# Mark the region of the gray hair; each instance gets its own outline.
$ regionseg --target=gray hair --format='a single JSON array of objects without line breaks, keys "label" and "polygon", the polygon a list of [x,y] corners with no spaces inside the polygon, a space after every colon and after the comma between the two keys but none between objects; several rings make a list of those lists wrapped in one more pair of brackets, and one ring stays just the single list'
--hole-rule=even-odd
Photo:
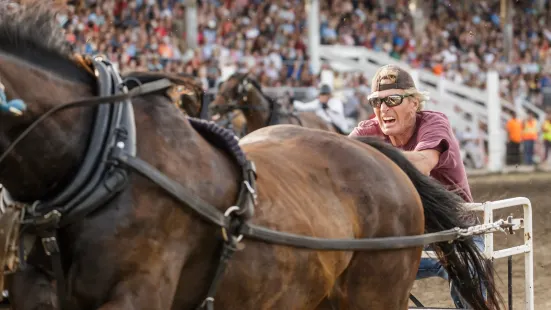
[{"label": "gray hair", "polygon": [[420,91],[413,87],[408,89],[404,90],[406,94],[410,95],[415,98],[418,102],[419,104],[417,110],[417,112],[422,111],[426,103],[430,100],[430,93],[427,91]]}]

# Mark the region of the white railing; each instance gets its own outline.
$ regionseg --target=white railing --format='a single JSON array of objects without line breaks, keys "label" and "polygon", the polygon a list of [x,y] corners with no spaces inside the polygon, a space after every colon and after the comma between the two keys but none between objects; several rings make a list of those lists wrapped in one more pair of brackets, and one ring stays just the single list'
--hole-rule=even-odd
[{"label": "white railing", "polygon": [[[523,206],[523,218],[514,218],[510,221],[513,223],[512,229],[514,232],[523,228],[524,244],[499,250],[494,250],[494,233],[488,233],[484,235],[485,249],[484,254],[493,261],[497,259],[524,254],[525,271],[525,310],[534,310],[534,291],[533,268],[533,242],[532,219],[532,208],[530,200],[524,197],[518,197],[497,201],[493,201],[482,203],[476,203],[466,204],[471,210],[484,212],[484,223],[489,224],[494,222],[494,210],[519,206]],[[427,257],[436,258],[435,252],[430,251],[424,251],[422,257]],[[420,308],[423,309],[438,309],[436,308]],[[418,308],[409,308],[412,309],[420,309]]]},{"label": "white railing", "polygon": [[[323,60],[329,63],[333,70],[343,72],[356,72],[361,71],[373,77],[378,68],[387,64],[395,64],[414,72],[417,85],[419,89],[429,91],[433,102],[427,108],[445,113],[453,110],[455,105],[471,115],[472,121],[467,120],[465,114],[454,117],[449,120],[462,131],[468,125],[475,125],[479,119],[486,124],[488,95],[487,91],[458,84],[436,75],[429,71],[413,69],[407,64],[391,57],[385,53],[373,51],[364,47],[335,45],[320,45],[320,55]],[[521,104],[524,108],[537,114],[541,120],[544,116],[544,111],[524,100]],[[501,99],[502,111],[516,111],[515,104]],[[503,123],[509,119],[508,113],[503,113],[502,118]],[[475,131],[478,126],[474,126],[473,131]]]}]

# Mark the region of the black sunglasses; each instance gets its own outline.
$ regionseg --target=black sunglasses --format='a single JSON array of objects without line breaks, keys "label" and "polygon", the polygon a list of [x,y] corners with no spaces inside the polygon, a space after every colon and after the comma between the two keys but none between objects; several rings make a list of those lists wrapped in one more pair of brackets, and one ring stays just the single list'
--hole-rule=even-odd
[{"label": "black sunglasses", "polygon": [[377,97],[368,99],[368,103],[374,108],[380,108],[381,104],[384,103],[389,107],[394,107],[400,105],[403,101],[404,98],[414,96],[410,94],[406,94],[404,95],[391,95],[384,97]]}]

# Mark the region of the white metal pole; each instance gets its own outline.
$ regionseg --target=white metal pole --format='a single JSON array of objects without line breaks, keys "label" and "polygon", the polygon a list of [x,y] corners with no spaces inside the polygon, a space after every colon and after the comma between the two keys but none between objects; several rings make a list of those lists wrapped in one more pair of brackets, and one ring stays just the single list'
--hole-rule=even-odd
[{"label": "white metal pole", "polygon": [[487,100],[488,122],[488,131],[489,155],[488,170],[492,172],[498,172],[502,171],[504,162],[504,148],[505,140],[502,131],[501,117],[502,111],[501,102],[499,92],[499,76],[497,71],[492,70],[487,73],[487,88],[488,96]]},{"label": "white metal pole", "polygon": [[310,64],[313,71],[313,74],[317,75],[320,71],[321,67],[320,52],[320,25],[319,14],[320,16],[319,0],[307,0],[305,6],[306,4],[306,11],[308,15],[308,49],[310,57]]}]

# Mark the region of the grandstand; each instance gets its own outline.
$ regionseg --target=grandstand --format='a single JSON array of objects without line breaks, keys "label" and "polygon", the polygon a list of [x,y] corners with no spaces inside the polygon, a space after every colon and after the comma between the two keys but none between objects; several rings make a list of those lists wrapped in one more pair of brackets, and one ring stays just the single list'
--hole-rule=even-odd
[{"label": "grandstand", "polygon": [[[284,102],[292,98],[305,101],[317,96],[319,84],[327,83],[346,104],[346,114],[357,122],[370,116],[372,111],[366,104],[371,78],[382,64],[396,64],[409,70],[419,88],[430,92],[432,98],[425,108],[445,113],[458,133],[472,130],[484,142],[477,142],[481,152],[488,154],[483,163],[489,171],[504,171],[505,134],[504,125],[513,110],[523,118],[529,111],[544,119],[546,107],[551,106],[551,24],[550,0],[465,0],[343,0],[223,0],[86,0],[54,1],[64,9],[57,19],[66,29],[66,39],[77,53],[103,54],[124,73],[131,71],[158,71],[189,74],[196,77],[208,93],[216,94],[219,83],[235,72],[247,71],[260,82],[266,93]],[[551,174],[468,177],[476,200],[484,203],[466,205],[484,214],[484,224],[491,224],[496,216],[506,218],[510,226],[505,239],[494,242],[493,235],[486,235],[485,253],[493,260],[499,274],[508,276],[508,286],[499,289],[508,293],[509,309],[537,309],[551,306],[546,294],[551,274],[545,264],[548,254],[548,225],[551,215],[545,205],[549,203],[547,192]],[[431,304],[449,302],[449,283],[441,278],[431,281],[416,281],[413,294]],[[505,33],[512,29],[514,36],[507,39]],[[514,5],[502,11],[506,1]],[[522,273],[515,269],[522,260]],[[520,241],[520,245],[511,246],[512,241]],[[400,194],[389,190],[388,195]]]},{"label": "grandstand", "polygon": [[[502,11],[504,0],[479,1],[403,0],[384,1],[368,0],[360,1],[292,0],[270,1],[248,0],[225,1],[143,0],[74,0],[67,3],[65,14],[60,15],[59,20],[67,30],[67,40],[73,44],[75,51],[86,53],[104,53],[124,72],[135,70],[183,72],[197,76],[205,88],[214,92],[218,83],[236,71],[250,71],[272,96],[279,97],[292,93],[298,99],[307,100],[314,96],[320,82],[329,82],[338,95],[345,99],[349,113],[354,116],[369,91],[369,81],[376,67],[390,62],[411,68],[420,89],[430,91],[432,100],[427,107],[447,114],[456,130],[463,131],[469,128],[489,143],[490,168],[494,170],[502,168],[505,134],[502,127],[510,113],[498,113],[499,117],[487,111],[515,111],[521,116],[526,111],[534,112],[543,120],[546,90],[551,86],[551,29],[545,21],[550,19],[549,1],[512,1],[509,10]],[[503,29],[507,29],[508,21],[512,21],[514,39],[508,44]]]}]

